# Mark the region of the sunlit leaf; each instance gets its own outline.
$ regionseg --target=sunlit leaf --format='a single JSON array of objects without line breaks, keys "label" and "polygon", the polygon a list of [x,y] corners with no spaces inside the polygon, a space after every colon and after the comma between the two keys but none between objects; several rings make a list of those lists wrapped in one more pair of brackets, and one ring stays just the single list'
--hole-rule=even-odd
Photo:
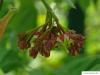
[{"label": "sunlit leaf", "polygon": [[71,1],[73,0],[66,0],[68,5],[69,5],[74,8],[76,8],[73,2]]}]

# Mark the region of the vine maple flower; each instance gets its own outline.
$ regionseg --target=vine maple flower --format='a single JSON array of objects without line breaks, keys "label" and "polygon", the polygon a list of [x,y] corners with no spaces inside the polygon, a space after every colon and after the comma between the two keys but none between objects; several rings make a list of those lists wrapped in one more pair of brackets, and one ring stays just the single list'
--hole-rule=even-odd
[{"label": "vine maple flower", "polygon": [[[46,0],[42,0],[42,1],[46,7],[47,9],[47,13],[45,23],[43,26],[39,27],[39,29],[36,29],[31,31],[27,33],[23,33],[19,35],[18,40],[18,45],[20,49],[25,49],[29,50],[29,56],[34,57],[32,58],[36,58],[38,54],[39,54],[45,57],[49,57],[50,55],[50,51],[54,48],[60,45],[58,44],[61,43],[60,46],[63,42],[63,46],[66,46],[67,50],[69,50],[69,52],[71,55],[75,55],[79,53],[80,51],[79,49],[81,48],[83,44],[84,38],[82,35],[75,33],[77,32],[71,31],[65,31],[61,26],[58,19],[55,14],[54,14],[52,10],[45,1]],[[67,43],[69,44],[66,44]]]},{"label": "vine maple flower", "polygon": [[21,49],[26,49],[30,47],[30,44],[27,40],[27,34],[25,33],[20,33],[18,36],[18,47]]},{"label": "vine maple flower", "polygon": [[72,55],[76,55],[79,54],[80,51],[79,51],[82,46],[83,46],[84,38],[82,35],[78,34],[75,33],[77,32],[70,30],[67,32],[66,32],[59,37],[61,41],[64,41],[65,39],[70,40],[73,42],[68,46],[69,53]]},{"label": "vine maple flower", "polygon": [[43,49],[44,49],[42,53],[44,55],[42,56],[49,57],[50,55],[50,50],[54,48],[56,43],[57,35],[51,31],[49,31],[51,32],[47,34],[43,41]]},{"label": "vine maple flower", "polygon": [[30,48],[30,52],[29,53],[31,54],[28,54],[34,58],[36,57],[39,52],[42,56],[49,57],[50,56],[50,52],[53,47],[54,49],[54,47],[56,43],[57,35],[51,30],[54,28],[50,29],[49,31],[45,32],[42,34],[40,35],[39,33],[37,38],[34,42],[34,47]]},{"label": "vine maple flower", "polygon": [[38,50],[37,50],[33,47],[32,47],[29,52],[29,56],[30,56],[34,58],[36,58],[37,54],[38,54]]},{"label": "vine maple flower", "polygon": [[74,40],[73,41],[73,42],[68,49],[69,49],[69,51],[72,55],[76,55],[80,52],[80,48],[83,46],[84,38],[82,35],[72,33],[74,34],[70,35],[70,39]]},{"label": "vine maple flower", "polygon": [[65,31],[61,26],[58,21],[59,20],[52,19],[52,17],[49,12],[49,17],[49,19],[47,14],[47,16],[46,23],[42,26],[35,30],[33,30],[27,33],[23,33],[19,35],[18,40],[18,45],[20,49],[28,49],[29,51],[29,56],[34,57],[32,58],[36,58],[38,54],[39,54],[45,57],[49,57],[50,55],[50,51],[57,46],[58,46],[59,42],[60,39],[60,42],[64,42],[65,45],[67,43],[63,41],[67,40],[68,44],[70,40],[72,42],[68,45],[66,45],[66,48],[70,51],[68,52],[72,55],[75,55],[79,53],[79,49],[82,47],[84,39],[82,35],[78,34],[77,34],[73,31]]},{"label": "vine maple flower", "polygon": [[[58,38],[63,42],[64,40],[73,41],[67,46],[65,47],[70,51],[68,52],[72,55],[76,55],[80,52],[79,50],[82,46],[83,45],[84,37],[82,35],[78,34],[77,34],[73,31],[72,30],[65,32],[61,31],[63,30],[57,27],[58,26],[53,26],[50,28],[47,27],[47,30],[45,25],[45,29],[43,25],[42,29],[40,29],[34,32],[29,33],[25,34],[27,33],[23,33],[19,34],[18,45],[20,49],[28,49],[29,47],[29,56],[34,57],[32,58],[37,58],[35,57],[39,54],[38,53],[45,57],[49,57],[50,55],[50,51],[54,48],[55,48],[57,44],[56,43],[58,42]],[[35,38],[34,39],[34,40],[31,39]],[[31,34],[31,38],[30,36]],[[33,43],[33,47],[32,45]],[[28,40],[29,39],[31,40]]]}]

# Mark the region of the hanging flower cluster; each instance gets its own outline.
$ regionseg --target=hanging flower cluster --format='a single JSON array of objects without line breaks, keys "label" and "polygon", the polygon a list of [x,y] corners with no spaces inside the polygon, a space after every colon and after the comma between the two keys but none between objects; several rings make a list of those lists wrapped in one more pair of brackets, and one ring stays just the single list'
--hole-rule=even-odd
[{"label": "hanging flower cluster", "polygon": [[72,55],[76,55],[80,52],[80,48],[83,46],[84,38],[82,35],[78,34],[76,34],[76,32],[72,30],[70,30],[66,32],[60,36],[60,40],[63,41],[66,39],[70,41],[71,41],[70,45],[67,47],[69,51],[70,54]]},{"label": "hanging flower cluster", "polygon": [[57,46],[59,46],[58,42],[64,42],[64,40],[70,41],[72,42],[68,45],[66,45],[66,49],[68,49],[69,53],[72,55],[76,55],[80,52],[80,48],[82,47],[84,39],[82,35],[78,34],[75,34],[77,33],[71,30],[65,31],[61,26],[58,21],[58,20],[53,19],[51,14],[49,12],[49,16],[47,12],[47,16],[45,24],[42,26],[32,30],[32,31],[21,33],[18,35],[18,47],[23,50],[25,49],[29,50],[29,56],[33,57],[34,58],[36,57],[39,52],[42,56],[47,57],[51,56],[50,55],[50,51]]}]

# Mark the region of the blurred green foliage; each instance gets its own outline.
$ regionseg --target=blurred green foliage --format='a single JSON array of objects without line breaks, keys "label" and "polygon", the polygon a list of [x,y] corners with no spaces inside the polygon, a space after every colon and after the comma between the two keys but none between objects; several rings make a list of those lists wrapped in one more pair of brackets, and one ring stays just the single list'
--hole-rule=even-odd
[{"label": "blurred green foliage", "polygon": [[[4,2],[1,10],[0,11],[0,18],[1,18],[7,13],[8,9],[9,6],[11,5],[17,9],[16,13],[15,14],[9,23],[4,35],[1,41],[0,42],[0,75],[6,75],[4,74],[11,75],[80,75],[82,71],[93,70],[100,70],[100,55],[99,57],[100,51],[100,36],[99,38],[100,30],[100,0],[72,0],[72,2],[69,0],[46,0],[51,6],[58,17],[60,21],[60,22],[67,30],[68,22],[68,18],[64,17],[67,15],[68,15],[69,10],[73,7],[76,9],[77,9],[75,5],[73,4],[79,3],[80,6],[83,11],[84,11],[85,15],[85,31],[85,38],[84,53],[78,56],[71,56],[67,54],[65,50],[59,50],[61,49],[51,51],[51,55],[49,58],[45,58],[39,55],[36,59],[33,59],[28,56],[27,51],[23,52],[21,52],[17,46],[17,35],[19,32],[23,32],[25,31],[33,28],[44,23],[45,17],[45,12],[46,10],[40,0],[4,0]],[[76,20],[78,18],[77,16]]]}]

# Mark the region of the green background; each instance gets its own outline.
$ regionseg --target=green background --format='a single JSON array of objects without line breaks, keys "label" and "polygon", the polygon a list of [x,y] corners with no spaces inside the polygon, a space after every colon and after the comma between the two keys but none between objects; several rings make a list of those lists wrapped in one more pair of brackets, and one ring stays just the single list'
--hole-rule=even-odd
[{"label": "green background", "polygon": [[[81,33],[83,34],[85,38],[85,42],[84,46],[81,50],[82,52],[80,55],[76,56],[72,56],[67,54],[65,50],[63,48],[61,49],[52,50],[49,58],[42,57],[41,55],[38,55],[36,59],[34,59],[28,56],[27,52],[21,52],[17,45],[17,34],[21,32],[24,32],[30,29],[34,28],[43,24],[45,20],[45,16],[46,10],[41,1],[42,0],[4,0],[2,8],[0,11],[0,18],[1,20],[3,16],[6,15],[9,6],[11,5],[16,8],[15,14],[14,14],[9,23],[2,39],[0,42],[0,75],[81,75],[81,72],[84,71],[97,70],[95,71],[100,70],[100,0],[72,0],[72,2],[69,0],[46,0],[46,1],[53,9],[55,13],[58,17],[60,21],[60,22],[67,30],[68,26],[73,28],[74,29],[79,33]],[[78,6],[80,9],[77,8],[77,4]],[[81,8],[81,12],[79,11]],[[79,14],[82,13],[84,14]],[[83,15],[83,20],[82,18]],[[75,24],[76,26],[73,25]],[[71,16],[70,14],[71,12]]]}]

